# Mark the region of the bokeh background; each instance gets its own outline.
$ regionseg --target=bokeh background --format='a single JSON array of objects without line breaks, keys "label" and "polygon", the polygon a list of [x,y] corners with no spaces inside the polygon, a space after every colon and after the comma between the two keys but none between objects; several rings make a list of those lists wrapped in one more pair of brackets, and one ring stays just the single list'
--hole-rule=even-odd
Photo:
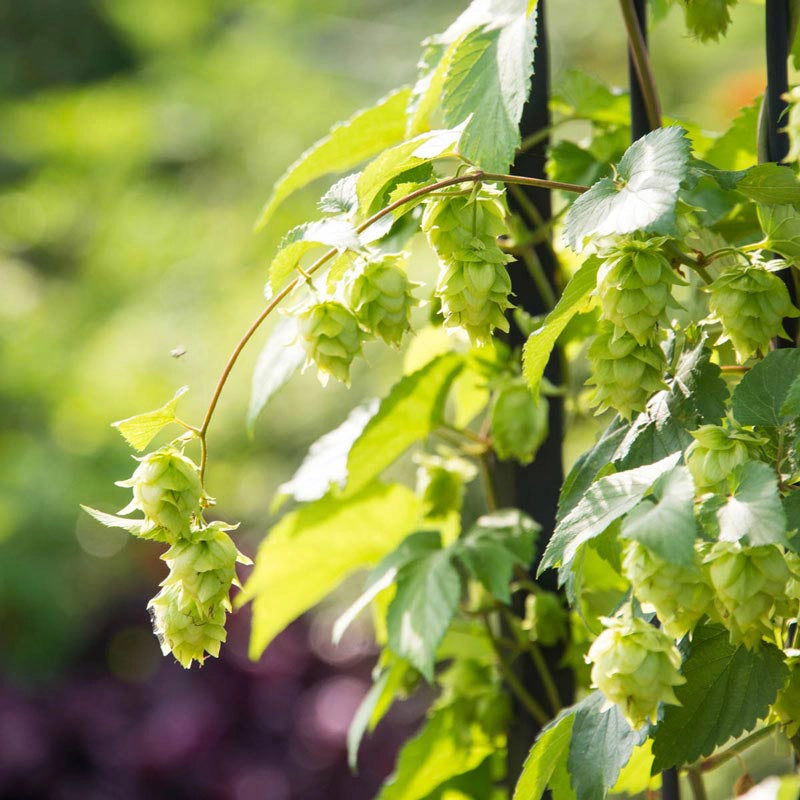
[{"label": "bokeh background", "polygon": [[[198,422],[228,352],[261,306],[266,268],[283,231],[311,216],[322,187],[312,187],[287,201],[267,231],[255,235],[251,227],[272,183],[286,166],[335,122],[413,78],[421,38],[444,28],[467,3],[450,0],[0,0],[0,798],[258,800],[368,799],[391,768],[398,744],[415,728],[424,700],[400,704],[363,748],[359,778],[351,777],[344,759],[346,726],[365,691],[375,654],[366,629],[358,630],[337,649],[328,644],[333,606],[297,622],[254,664],[246,658],[247,611],[234,615],[223,657],[189,673],[161,656],[144,607],[165,572],[156,547],[99,526],[77,509],[80,501],[111,511],[125,504],[125,491],[112,486],[135,466],[110,421],[159,406],[184,384],[191,385],[181,415]],[[263,331],[227,386],[210,437],[209,484],[221,517],[242,522],[241,547],[252,554],[271,521],[269,504],[276,487],[291,476],[309,443],[400,371],[400,356],[369,351],[370,366],[357,369],[351,391],[330,385],[323,393],[311,374],[296,378],[270,405],[250,438],[244,428],[251,372]],[[678,8],[653,33],[654,61],[668,114],[695,119],[710,132],[718,131],[763,88],[762,6],[742,0],[727,41],[703,48],[685,37]],[[618,86],[625,82],[623,29],[613,0],[550,0],[554,74],[579,66]],[[590,422],[574,419],[567,450],[573,454],[592,431]]]}]

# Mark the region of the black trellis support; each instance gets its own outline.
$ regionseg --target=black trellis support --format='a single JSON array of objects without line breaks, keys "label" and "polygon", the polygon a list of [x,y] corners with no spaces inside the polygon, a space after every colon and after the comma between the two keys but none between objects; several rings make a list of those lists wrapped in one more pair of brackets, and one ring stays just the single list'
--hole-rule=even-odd
[{"label": "black trellis support", "polygon": [[[530,465],[522,466],[512,462],[493,462],[492,471],[499,506],[515,506],[527,512],[543,527],[537,550],[541,554],[554,529],[560,487],[563,480],[562,447],[564,430],[563,407],[560,398],[549,398],[549,435]],[[549,54],[546,17],[546,0],[539,0],[536,11],[537,41],[529,98],[523,111],[520,128],[522,138],[547,129],[551,124],[549,104]],[[513,787],[540,727],[524,708],[517,704],[508,740],[508,783]],[[525,261],[520,259],[508,264],[515,304],[532,314],[543,314],[548,310]],[[544,179],[549,139],[544,139],[523,153],[519,153],[511,169],[513,174]],[[572,703],[575,682],[570,672],[558,666],[563,652],[554,648],[543,648],[543,653],[554,678],[564,705]],[[529,693],[547,709],[548,703],[539,675],[526,654],[517,658],[515,666],[519,678]],[[555,287],[558,264],[547,242],[532,246],[532,257],[538,261],[547,280]],[[525,195],[545,225],[552,217],[550,190],[524,188]],[[561,379],[559,356],[553,354],[545,372],[546,377],[556,385]],[[521,346],[526,339],[512,320],[508,343],[515,347]],[[556,590],[555,576],[549,572],[538,583],[546,588]],[[515,599],[515,612],[523,614],[523,596]],[[509,203],[512,211],[522,211],[510,192]],[[531,578],[535,575],[536,565],[531,566]]]},{"label": "black trellis support", "polygon": [[[628,59],[628,66],[631,122],[631,140],[635,141],[651,131],[643,94],[633,59],[629,50]],[[661,796],[662,800],[680,800],[680,790],[678,772],[676,768],[671,768],[662,772],[662,783]],[[634,5],[637,21],[645,44],[647,44],[647,28],[646,5],[645,0],[634,0]]]},{"label": "black trellis support", "polygon": [[[767,84],[765,98],[766,149],[769,161],[781,162],[789,152],[789,142],[787,134],[781,130],[786,125],[785,116],[787,104],[783,97],[788,90],[788,66],[790,17],[788,0],[766,0],[765,13],[765,27]],[[795,347],[798,340],[799,327],[796,318],[785,318],[784,327],[791,340],[778,338],[777,342],[779,347]],[[782,271],[781,276],[787,286],[792,301],[796,304],[798,298],[792,269]]]}]

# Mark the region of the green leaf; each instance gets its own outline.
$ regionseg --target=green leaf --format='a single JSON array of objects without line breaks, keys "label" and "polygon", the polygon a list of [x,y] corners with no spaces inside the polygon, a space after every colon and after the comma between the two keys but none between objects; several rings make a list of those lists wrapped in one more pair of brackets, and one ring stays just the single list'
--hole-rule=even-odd
[{"label": "green leaf", "polygon": [[716,424],[725,415],[728,390],[718,365],[710,362],[711,350],[705,346],[706,336],[693,347],[681,353],[673,378],[668,381],[668,388],[654,395],[648,403],[646,411],[637,417],[613,457],[615,465],[622,469],[629,469],[656,461],[672,453],[685,449],[691,442],[689,432],[702,424]]},{"label": "green leaf", "polygon": [[596,289],[596,276],[600,263],[599,259],[593,256],[586,260],[569,281],[555,308],[548,314],[541,328],[533,332],[528,338],[523,350],[523,374],[532,392],[537,395],[542,377],[553,347],[569,321],[580,311],[584,309],[590,294]]},{"label": "green leaf", "polygon": [[344,499],[327,497],[287,514],[272,529],[259,548],[255,568],[241,593],[235,598],[238,607],[253,599],[253,618],[250,652],[251,658],[257,659],[275,636],[294,619],[317,603],[354,570],[374,564],[399,544],[415,527],[421,510],[419,502],[414,493],[402,486],[373,483],[357,494]]},{"label": "green leaf", "polygon": [[436,531],[421,531],[412,534],[402,541],[396,549],[383,558],[377,566],[370,572],[361,595],[341,614],[334,624],[332,634],[333,643],[337,644],[348,627],[379,593],[395,582],[399,570],[413,561],[441,549],[442,545],[440,532]]},{"label": "green leaf", "polygon": [[358,749],[365,733],[372,732],[388,710],[395,698],[402,689],[404,679],[409,669],[408,663],[389,654],[389,665],[382,670],[373,685],[363,699],[356,712],[349,728],[347,736],[348,764],[352,771],[356,772]]},{"label": "green leaf", "polygon": [[382,195],[389,184],[400,175],[410,170],[440,158],[457,158],[456,148],[463,130],[458,128],[450,130],[437,130],[424,133],[382,152],[379,156],[367,165],[358,178],[356,186],[361,214],[365,219],[373,210],[374,201]]},{"label": "green leaf", "polygon": [[252,379],[250,399],[247,415],[247,428],[252,432],[257,418],[271,398],[286,384],[305,361],[305,352],[297,340],[297,320],[293,317],[288,317],[280,320],[266,341],[258,357]]},{"label": "green leaf", "polygon": [[311,445],[306,456],[298,469],[290,480],[280,485],[272,504],[273,511],[288,498],[301,502],[309,502],[320,499],[333,487],[343,489],[347,481],[347,462],[353,443],[359,438],[368,422],[378,410],[378,400],[371,400],[354,408],[343,423],[321,437]]},{"label": "green leaf", "polygon": [[129,519],[125,517],[109,514],[82,504],[80,507],[97,521],[106,527],[123,529],[134,535],[139,535],[144,524],[144,520],[138,519]]},{"label": "green leaf", "polygon": [[287,233],[279,245],[278,251],[270,266],[268,280],[265,290],[265,296],[269,298],[282,287],[295,270],[304,255],[315,248],[324,247],[335,248],[340,251],[349,250],[357,250],[362,246],[352,223],[340,217],[331,217],[298,225]]},{"label": "green leaf", "polygon": [[453,381],[464,365],[464,357],[454,353],[448,353],[434,359],[417,371],[402,378],[382,401],[376,414],[370,419],[360,437],[355,441],[348,457],[348,491],[356,491],[373,479],[398,458],[414,443],[426,437],[441,419],[447,394]]},{"label": "green leaf", "polygon": [[[800,350],[788,348],[772,351],[763,359],[757,363],[745,374],[733,393],[732,400],[732,410],[735,418],[741,425],[780,427],[794,418],[792,413],[786,414],[784,406],[794,382],[800,375]],[[791,405],[787,410],[792,411]]]},{"label": "green leaf", "polygon": [[791,168],[770,162],[752,167],[746,171],[743,178],[737,182],[736,189],[754,202],[769,205],[793,204],[800,203],[800,182]]},{"label": "green leaf", "polygon": [[747,730],[752,730],[756,722],[765,716],[787,676],[782,654],[774,645],[763,642],[758,650],[751,651],[742,645],[737,647],[730,644],[727,630],[717,623],[696,627],[681,672],[688,682],[674,689],[681,706],[668,705],[655,732],[653,748],[654,758],[653,773],[692,762],[711,753],[717,746]]},{"label": "green leaf", "polygon": [[667,562],[679,565],[691,566],[694,560],[694,543],[697,533],[694,511],[694,484],[686,466],[678,466],[661,478],[654,489],[653,500],[644,499],[629,513],[622,524],[621,533],[623,537],[639,541]]},{"label": "green leaf", "polygon": [[409,562],[398,571],[396,593],[389,606],[387,616],[388,643],[393,652],[409,661],[428,681],[432,682],[436,650],[456,611],[461,593],[461,578],[452,561],[452,554],[449,549],[433,551]]},{"label": "green leaf", "polygon": [[765,463],[754,461],[749,461],[735,469],[733,480],[733,486],[724,504],[717,512],[719,527],[719,540],[736,541],[747,538],[747,543],[754,546],[772,544],[787,544],[786,535],[787,522],[778,490],[777,476],[772,468]]},{"label": "green leaf", "polygon": [[779,205],[771,206],[759,205],[757,211],[759,221],[766,238],[765,245],[766,249],[775,251],[791,261],[800,261],[800,213],[793,205]]},{"label": "green leaf", "polygon": [[333,172],[343,172],[398,142],[404,138],[406,122],[405,112],[410,95],[409,88],[403,88],[388,95],[371,108],[358,112],[347,121],[334,126],[328,134],[300,156],[276,183],[271,196],[261,212],[257,226],[264,227],[277,208],[290,194],[320,177]]},{"label": "green leaf", "polygon": [[573,707],[574,721],[572,727],[568,761],[568,768],[573,789],[580,800],[604,800],[608,791],[616,782],[620,772],[630,759],[633,749],[647,739],[647,730],[633,731],[617,705],[604,709],[605,699],[599,691],[594,691]]},{"label": "green leaf", "polygon": [[706,152],[704,157],[709,162],[723,169],[730,170],[741,170],[751,166],[757,159],[756,146],[758,127],[759,110],[761,102],[759,97],[752,104],[741,109],[727,131],[718,138]]},{"label": "green leaf", "polygon": [[551,780],[558,765],[567,762],[575,716],[570,713],[565,713],[555,719],[550,725],[543,729],[529,753],[514,791],[513,800],[540,800]]},{"label": "green leaf", "polygon": [[653,464],[603,477],[591,485],[583,497],[575,506],[558,524],[543,556],[539,569],[540,574],[551,567],[560,566],[563,574],[569,567],[579,547],[586,542],[602,534],[610,524],[631,510],[641,499],[659,477],[674,468],[680,458],[680,453],[675,453]]},{"label": "green leaf", "polygon": [[459,152],[479,167],[491,172],[506,172],[520,143],[519,123],[524,105],[529,95],[536,35],[535,20],[527,15],[524,3],[504,3],[505,7],[518,7],[519,13],[499,16],[491,25],[471,31],[458,42],[452,55],[443,88],[442,108],[446,126],[453,127],[466,122],[459,144]]},{"label": "green leaf", "polygon": [[611,423],[592,448],[583,453],[574,464],[563,483],[559,497],[557,522],[571,511],[597,476],[600,470],[608,466],[628,430],[629,424],[621,417],[615,417]]},{"label": "green leaf", "polygon": [[453,553],[484,586],[489,593],[506,604],[511,602],[509,587],[513,574],[513,567],[518,564],[528,569],[534,559],[536,539],[541,527],[529,517],[516,509],[509,509],[481,517],[468,533],[453,544]]},{"label": "green leaf", "polygon": [[143,451],[162,428],[174,422],[176,418],[175,414],[178,401],[182,395],[188,391],[188,387],[184,386],[178,390],[172,399],[163,406],[156,410],[137,415],[112,423],[112,426],[116,428],[127,442],[137,451]]},{"label": "green leaf", "polygon": [[421,800],[451,778],[469,772],[477,767],[499,747],[498,741],[481,728],[477,722],[467,719],[456,704],[435,711],[418,734],[406,742],[400,753],[395,771],[389,780],[383,787],[376,800]]},{"label": "green leaf", "polygon": [[596,123],[606,123],[617,126],[629,126],[629,101],[627,93],[613,91],[605,84],[594,76],[577,69],[568,69],[561,74],[553,98],[553,107],[565,116],[587,118]]},{"label": "green leaf", "polygon": [[780,409],[780,413],[783,418],[792,419],[797,419],[800,415],[800,374],[791,383],[785,399]]},{"label": "green leaf", "polygon": [[582,252],[588,237],[627,234],[638,230],[669,234],[674,231],[676,206],[680,185],[687,173],[690,147],[683,128],[674,126],[656,130],[644,136],[629,147],[617,168],[617,179],[603,178],[579,197],[570,208],[565,223],[565,241],[576,252]]}]

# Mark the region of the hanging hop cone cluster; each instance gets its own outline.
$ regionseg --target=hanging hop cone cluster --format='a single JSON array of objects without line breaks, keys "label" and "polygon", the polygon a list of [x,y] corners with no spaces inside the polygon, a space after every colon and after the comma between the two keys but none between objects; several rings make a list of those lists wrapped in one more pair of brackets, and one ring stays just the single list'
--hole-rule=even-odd
[{"label": "hanging hop cone cluster", "polygon": [[592,374],[587,383],[596,387],[590,398],[590,404],[598,406],[598,414],[610,407],[628,419],[636,412],[643,411],[650,396],[655,392],[665,388],[663,377],[666,366],[666,359],[660,347],[655,343],[641,345],[634,336],[621,330],[608,321],[601,320],[598,326],[598,333],[589,348],[588,356],[592,366]]},{"label": "hanging hop cone cluster", "polygon": [[632,586],[634,594],[641,604],[644,611],[656,613],[664,630],[676,640],[691,632],[696,624],[707,611],[712,601],[712,592],[706,572],[698,557],[695,564],[689,567],[672,564],[661,558],[640,542],[634,541],[627,546],[623,563],[623,569]]},{"label": "hanging hop cone cluster", "polygon": [[642,240],[632,237],[623,239],[600,253],[601,263],[597,276],[597,291],[601,310],[598,332],[588,352],[592,373],[588,383],[596,387],[590,398],[590,404],[598,406],[598,413],[610,407],[629,419],[635,412],[643,411],[650,396],[665,387],[663,376],[666,366],[666,359],[660,345],[660,326],[667,323],[667,308],[678,306],[672,297],[672,287],[682,282],[663,253],[664,237]]},{"label": "hanging hop cone cluster", "polygon": [[495,328],[508,332],[509,325],[504,312],[513,305],[508,300],[511,289],[511,281],[505,265],[514,259],[502,251],[496,238],[507,231],[505,219],[507,214],[502,190],[480,183],[469,195],[455,189],[427,203],[422,219],[422,228],[440,261],[440,271],[435,292],[441,303],[445,327],[464,329],[474,345],[488,343]]},{"label": "hanging hop cone cluster", "polygon": [[679,704],[673,688],[686,682],[679,672],[681,657],[670,635],[638,618],[623,618],[601,618],[605,628],[592,644],[586,657],[588,662],[593,664],[591,674],[593,685],[601,691],[608,703],[617,705],[633,728],[639,728],[648,720],[655,723],[659,703]]},{"label": "hanging hop cone cluster", "polygon": [[666,239],[659,237],[644,241],[628,239],[604,252],[597,277],[598,292],[603,317],[633,337],[638,344],[645,346],[652,344],[654,331],[657,324],[667,322],[666,312],[667,306],[678,307],[671,294],[672,285],[682,284],[661,249]]},{"label": "hanging hop cone cluster", "polygon": [[387,254],[380,259],[371,261],[363,259],[356,265],[356,275],[349,287],[349,303],[360,325],[368,332],[394,347],[399,347],[405,333],[411,329],[411,309],[419,302],[412,294],[412,290],[416,285],[409,280],[406,271],[407,254]]},{"label": "hanging hop cone cluster", "polygon": [[326,384],[328,374],[349,386],[350,380],[350,368],[355,357],[362,352],[362,344],[366,337],[355,314],[340,301],[333,299],[329,299],[310,304],[297,315],[300,340],[307,356],[307,364],[312,363],[316,365],[321,383]]},{"label": "hanging hop cone cluster", "polygon": [[465,485],[477,476],[477,468],[470,462],[455,455],[439,455],[428,453],[417,454],[414,460],[418,463],[416,489],[417,495],[422,499],[423,515],[426,519],[438,519],[443,518],[454,512],[460,512],[465,494]]},{"label": "hanging hop cone cluster", "polygon": [[[721,322],[723,333],[720,343],[730,339],[740,364],[757,352],[767,353],[771,338],[778,336],[787,337],[783,324],[784,317],[798,317],[800,313],[792,304],[786,286],[780,277],[769,270],[777,266],[776,261],[765,264],[757,262],[752,264],[734,267],[727,270],[711,284],[709,306],[713,314]],[[777,262],[785,266],[785,262]]]},{"label": "hanging hop cone cluster", "polygon": [[750,460],[748,441],[753,441],[753,437],[730,428],[716,425],[705,425],[690,433],[695,439],[686,452],[686,463],[698,490],[712,491],[724,489],[726,480],[733,472],[736,467]]},{"label": "hanging hop cone cluster", "polygon": [[762,637],[771,633],[776,609],[785,599],[785,593],[790,574],[782,549],[778,545],[744,546],[737,542],[718,541],[712,546],[704,560],[708,566],[710,581],[715,593],[715,603],[717,614],[728,630],[732,644],[744,643],[749,649],[757,648]]},{"label": "hanging hop cone cluster", "polygon": [[134,500],[119,513],[128,514],[137,510],[143,513],[143,520],[125,520],[88,509],[100,522],[125,528],[140,537],[166,542],[171,546],[162,557],[169,567],[169,574],[161,584],[162,589],[149,603],[154,629],[165,655],[171,653],[187,669],[195,661],[202,664],[208,655],[217,656],[226,637],[225,624],[227,612],[232,610],[229,595],[232,586],[238,586],[235,563],[250,563],[248,559],[239,552],[227,532],[235,527],[218,521],[207,524],[202,517],[203,507],[211,503],[202,486],[198,467],[176,447],[168,446],[143,457],[131,478],[117,484],[132,489]]}]

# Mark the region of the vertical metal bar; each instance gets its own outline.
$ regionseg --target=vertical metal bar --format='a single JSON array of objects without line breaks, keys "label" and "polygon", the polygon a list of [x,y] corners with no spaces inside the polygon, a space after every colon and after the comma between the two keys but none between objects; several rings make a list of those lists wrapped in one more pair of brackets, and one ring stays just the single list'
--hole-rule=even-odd
[{"label": "vertical metal bar", "polygon": [[[563,407],[560,398],[552,398],[549,407],[549,434],[530,466],[494,461],[491,470],[499,505],[517,507],[527,512],[543,527],[537,552],[541,553],[554,528],[560,487],[563,480],[562,450],[563,430]],[[549,106],[549,51],[545,0],[539,0],[536,11],[537,41],[529,98],[524,108],[520,124],[522,138],[551,127],[551,116]],[[516,706],[512,726],[508,738],[508,784],[513,788],[540,726],[521,707]],[[532,314],[544,314],[548,309],[524,260],[519,259],[508,265],[516,304]],[[549,139],[545,139],[523,153],[519,153],[511,170],[514,174],[532,177],[547,177],[545,169]],[[537,672],[529,658],[520,656],[516,662],[519,677],[528,691],[546,707],[548,703]],[[572,703],[573,679],[570,671],[557,667],[562,653],[551,650],[544,653],[565,704]],[[525,187],[525,195],[544,223],[552,218],[551,191]],[[547,279],[555,288],[558,265],[551,249],[546,244],[534,245],[534,256],[538,260]],[[554,354],[544,374],[556,385],[561,381],[559,356]],[[512,321],[509,342],[514,347],[522,346],[526,337]],[[555,590],[555,576],[549,574],[539,583]],[[512,196],[508,195],[511,211],[520,211]],[[531,576],[535,574],[536,565],[531,565]],[[517,613],[524,613],[524,609],[516,607]]]},{"label": "vertical metal bar", "polygon": [[[631,140],[636,141],[651,130],[648,119],[646,107],[632,56],[628,50],[628,78],[630,97],[631,123]],[[646,0],[634,0],[634,5],[638,21],[645,43],[647,43],[647,27]]]},{"label": "vertical metal bar", "polygon": [[767,140],[769,160],[779,162],[785,158],[789,150],[788,136],[780,130],[785,124],[784,115],[787,105],[782,96],[788,91],[788,74],[787,65],[789,45],[789,15],[788,0],[766,0],[765,15],[767,85],[766,94],[766,109],[768,124]]}]

